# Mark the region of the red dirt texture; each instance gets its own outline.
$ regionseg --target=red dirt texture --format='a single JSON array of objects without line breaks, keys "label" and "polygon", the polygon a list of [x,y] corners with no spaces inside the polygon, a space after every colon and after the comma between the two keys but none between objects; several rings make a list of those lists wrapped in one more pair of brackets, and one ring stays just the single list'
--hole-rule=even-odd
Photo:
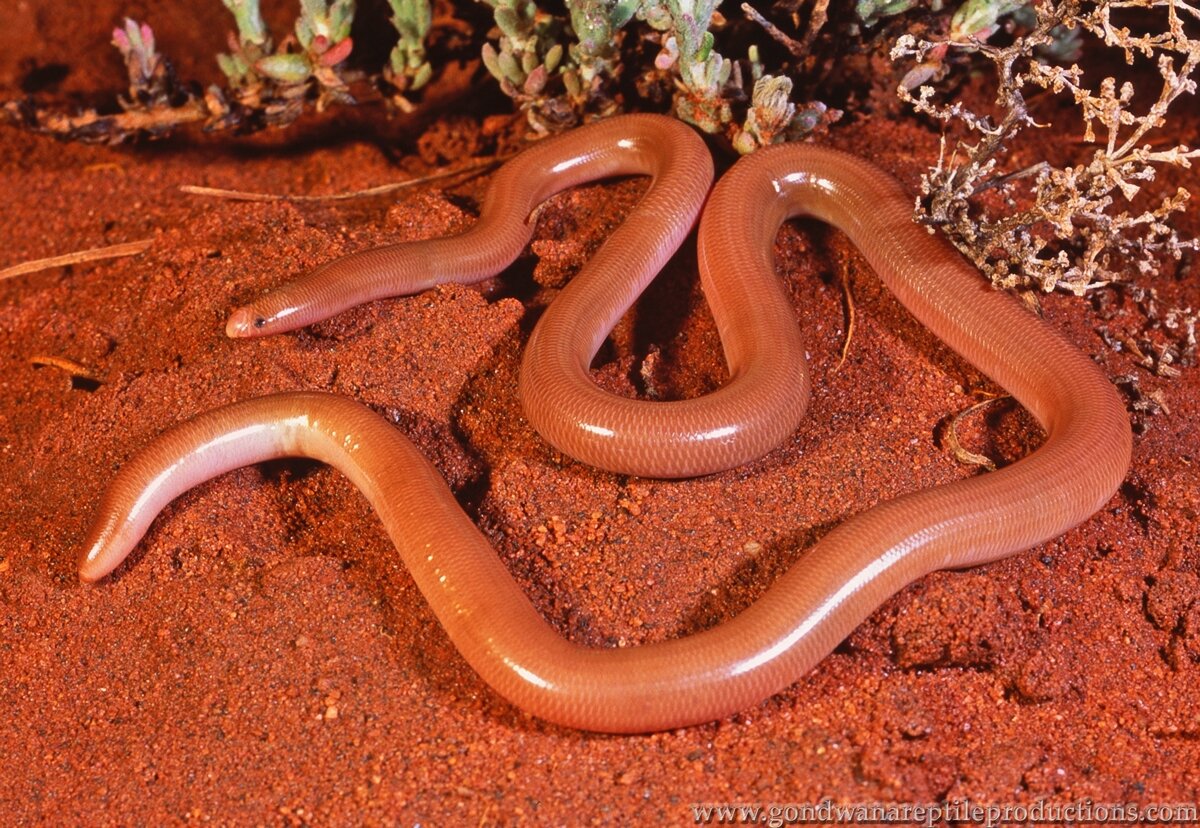
[{"label": "red dirt texture", "polygon": [[[88,588],[77,583],[74,558],[106,483],[129,456],[172,423],[223,403],[278,390],[321,389],[354,397],[387,416],[436,464],[539,610],[567,638],[595,647],[629,646],[704,630],[746,607],[830,527],[880,500],[981,472],[957,463],[939,439],[949,419],[993,386],[904,313],[841,235],[813,223],[789,224],[778,237],[777,258],[810,350],[815,391],[807,424],[781,447],[742,469],[690,481],[638,480],[595,471],[551,450],[524,421],[514,389],[523,344],[540,308],[639,198],[645,184],[635,180],[583,187],[554,198],[540,213],[535,243],[491,296],[456,286],[363,306],[306,331],[248,342],[226,339],[222,323],[229,309],[330,258],[384,242],[447,235],[473,222],[487,178],[340,205],[236,202],[181,194],[184,183],[298,195],[356,190],[428,171],[448,122],[384,124],[378,111],[326,116],[284,133],[244,138],[183,133],[168,142],[107,149],[0,129],[0,267],[101,245],[152,238],[144,255],[47,270],[0,284],[0,824],[692,824],[692,804],[909,801],[1189,803],[1200,793],[1200,433],[1200,379],[1193,368],[1170,380],[1152,376],[1102,340],[1098,330],[1136,331],[1145,320],[1135,303],[1044,296],[1045,316],[1113,376],[1141,373],[1142,390],[1161,390],[1170,412],[1146,418],[1126,486],[1092,519],[1057,540],[987,567],[929,575],[892,598],[816,669],[773,698],[718,723],[632,738],[580,733],[534,720],[495,695],[457,655],[396,556],[363,497],[336,471],[308,462],[281,462],[243,469],[196,488],[169,506],[116,576]],[[183,76],[212,81],[227,22],[219,3],[72,5],[29,0],[0,33],[0,98],[17,97],[32,69],[65,66],[56,96],[117,90],[124,75],[107,36],[122,14],[149,20]],[[596,364],[596,381],[617,393],[682,397],[711,391],[725,376],[718,338],[686,250],[615,333]],[[911,186],[937,152],[937,135],[913,120],[860,116],[824,140],[871,157]],[[963,426],[967,447],[1014,460],[1038,444],[1038,428],[1018,409],[1002,407]],[[1194,261],[1189,276],[1154,283],[1168,304],[1200,306]],[[104,381],[91,387],[30,359],[64,356],[94,369]],[[837,366],[847,327],[842,279],[852,286],[857,323],[845,365]],[[1195,136],[1200,119],[1184,113],[1168,121],[1167,138]],[[426,161],[411,153],[426,128]]]}]

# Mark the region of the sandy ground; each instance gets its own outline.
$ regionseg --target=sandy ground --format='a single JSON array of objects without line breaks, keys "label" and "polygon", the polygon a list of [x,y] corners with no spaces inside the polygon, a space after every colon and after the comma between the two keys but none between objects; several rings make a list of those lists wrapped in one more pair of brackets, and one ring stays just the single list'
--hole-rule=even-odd
[{"label": "sandy ground", "polygon": [[[221,334],[228,309],[331,257],[383,242],[446,235],[473,221],[486,179],[341,206],[241,203],[182,195],[182,183],[285,193],[332,193],[389,182],[430,167],[411,153],[419,127],[372,125],[378,114],[330,117],[311,127],[254,139],[191,137],[122,149],[74,145],[0,129],[0,266],[104,244],[153,238],[143,256],[51,270],[0,284],[0,823],[552,824],[692,821],[692,803],[845,801],[1150,802],[1194,801],[1200,788],[1200,551],[1197,546],[1200,381],[1194,368],[1171,381],[1155,378],[1103,343],[1098,331],[1136,332],[1145,320],[1131,300],[1095,304],[1052,295],[1045,315],[1113,376],[1141,372],[1143,389],[1162,389],[1172,413],[1147,419],[1126,487],[1090,521],[1053,542],[982,569],[928,576],[888,601],[816,670],[766,702],[714,724],[640,737],[599,737],[543,724],[498,698],[459,658],[396,557],[364,499],[333,470],[286,461],[241,470],[199,487],[168,507],[118,575],[90,589],[75,582],[74,556],[106,482],[136,449],[179,418],[254,394],[316,388],[353,396],[387,416],[434,461],[544,616],[571,640],[595,646],[633,645],[702,630],[743,609],[829,527],[883,498],[978,473],[955,462],[936,437],[988,382],[905,315],[840,235],[814,224],[789,225],[778,237],[777,258],[810,346],[815,388],[810,420],[786,444],[748,467],[696,481],[664,482],[597,473],[551,450],[523,420],[514,390],[521,349],[540,308],[638,199],[641,181],[584,187],[556,198],[540,215],[536,242],[490,298],[460,287],[368,305],[305,332],[236,343]],[[624,394],[696,395],[723,381],[719,343],[686,251],[617,331],[595,371],[600,384]],[[34,61],[68,66],[59,94],[118,88],[121,73],[105,44],[117,4],[83,5],[66,21],[42,1],[0,35],[0,97],[16,96]],[[911,185],[936,151],[936,137],[915,123],[866,118],[832,133],[828,142],[869,155]],[[213,72],[198,60],[219,48],[213,10],[148,14],[187,77]],[[969,446],[1015,460],[1041,439],[1027,415],[1003,407],[965,429]],[[61,370],[30,365],[37,355],[69,357],[104,377],[99,387],[76,388]],[[858,323],[845,366],[835,369],[846,331],[842,276],[853,286]],[[1155,285],[1170,301],[1200,306],[1193,275]]]}]

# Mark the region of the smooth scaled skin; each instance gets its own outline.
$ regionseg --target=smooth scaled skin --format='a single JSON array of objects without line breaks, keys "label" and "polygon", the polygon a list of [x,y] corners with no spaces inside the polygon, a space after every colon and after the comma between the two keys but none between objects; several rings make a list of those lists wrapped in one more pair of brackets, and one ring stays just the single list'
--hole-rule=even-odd
[{"label": "smooth scaled skin", "polygon": [[79,567],[82,580],[95,582],[121,564],[164,504],[200,481],[240,466],[282,456],[309,456],[338,467],[366,494],[431,607],[468,663],[501,695],[539,717],[571,727],[608,732],[656,731],[709,721],[752,706],[802,677],[892,594],[930,571],[989,562],[1054,538],[1098,511],[1117,489],[1130,464],[1131,430],[1120,398],[1095,364],[1008,295],[991,289],[952,247],[912,223],[909,197],[895,180],[865,160],[803,144],[770,147],[741,160],[718,182],[700,219],[699,258],[704,287],[719,328],[732,378],[714,395],[684,403],[613,402],[589,386],[586,367],[599,343],[649,279],[687,232],[706,191],[711,167],[694,134],[672,120],[626,115],[537,144],[498,172],[477,228],[454,238],[371,250],[338,260],[233,314],[230,335],[267,334],[316,321],[364,301],[423,289],[440,280],[473,280],[503,267],[529,238],[528,215],[537,202],[565,186],[615,174],[644,173],[655,178],[644,200],[540,321],[526,354],[520,391],[530,419],[557,447],[607,469],[685,477],[725,468],[769,450],[791,432],[808,396],[800,337],[774,274],[773,241],[788,217],[811,215],[845,232],[891,290],[926,327],[1014,396],[1041,423],[1048,437],[1038,450],[1007,468],[882,502],[831,530],[749,608],[720,626],[683,638],[622,649],[591,649],[567,642],[539,616],[430,464],[387,422],[350,399],[308,392],[268,396],[209,411],[164,433],[123,466],[105,495]]},{"label": "smooth scaled skin", "polygon": [[[479,220],[469,231],[454,237],[379,247],[333,261],[233,312],[227,324],[228,336],[260,336],[299,328],[373,299],[416,293],[444,282],[476,283],[502,272],[527,246],[534,228],[529,219],[535,208],[553,194],[580,183],[620,175],[651,175],[653,184],[632,213],[555,300],[539,322],[525,350],[518,389],[528,420],[550,444],[584,463],[613,472],[663,478],[690,477],[733,468],[765,454],[797,429],[807,406],[810,384],[802,342],[788,297],[774,271],[733,256],[701,271],[702,287],[717,315],[731,379],[714,393],[694,399],[649,405],[602,391],[591,380],[588,366],[612,329],[691,231],[712,183],[712,159],[704,143],[691,128],[664,116],[634,115],[602,121],[557,138],[539,142],[500,169],[491,182]],[[769,247],[747,256],[771,256]]]}]

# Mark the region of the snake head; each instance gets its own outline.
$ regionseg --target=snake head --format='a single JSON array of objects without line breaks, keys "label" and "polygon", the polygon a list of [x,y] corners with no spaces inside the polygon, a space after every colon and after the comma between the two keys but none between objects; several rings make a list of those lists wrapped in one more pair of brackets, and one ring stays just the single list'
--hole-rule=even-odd
[{"label": "snake head", "polygon": [[248,338],[266,335],[271,332],[269,328],[270,319],[249,306],[236,309],[228,318],[225,330],[227,336],[231,338]]}]

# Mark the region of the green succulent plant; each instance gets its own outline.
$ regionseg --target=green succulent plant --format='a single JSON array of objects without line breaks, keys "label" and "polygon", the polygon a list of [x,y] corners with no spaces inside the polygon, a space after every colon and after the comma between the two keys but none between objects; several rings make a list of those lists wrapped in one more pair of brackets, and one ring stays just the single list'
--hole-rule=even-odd
[{"label": "green succulent plant", "polygon": [[399,34],[398,42],[389,55],[388,65],[384,69],[384,78],[397,90],[391,100],[403,111],[411,111],[414,107],[405,95],[419,90],[429,82],[433,75],[432,66],[426,58],[425,42],[432,25],[432,11],[429,0],[389,0],[392,13],[391,22]]}]

